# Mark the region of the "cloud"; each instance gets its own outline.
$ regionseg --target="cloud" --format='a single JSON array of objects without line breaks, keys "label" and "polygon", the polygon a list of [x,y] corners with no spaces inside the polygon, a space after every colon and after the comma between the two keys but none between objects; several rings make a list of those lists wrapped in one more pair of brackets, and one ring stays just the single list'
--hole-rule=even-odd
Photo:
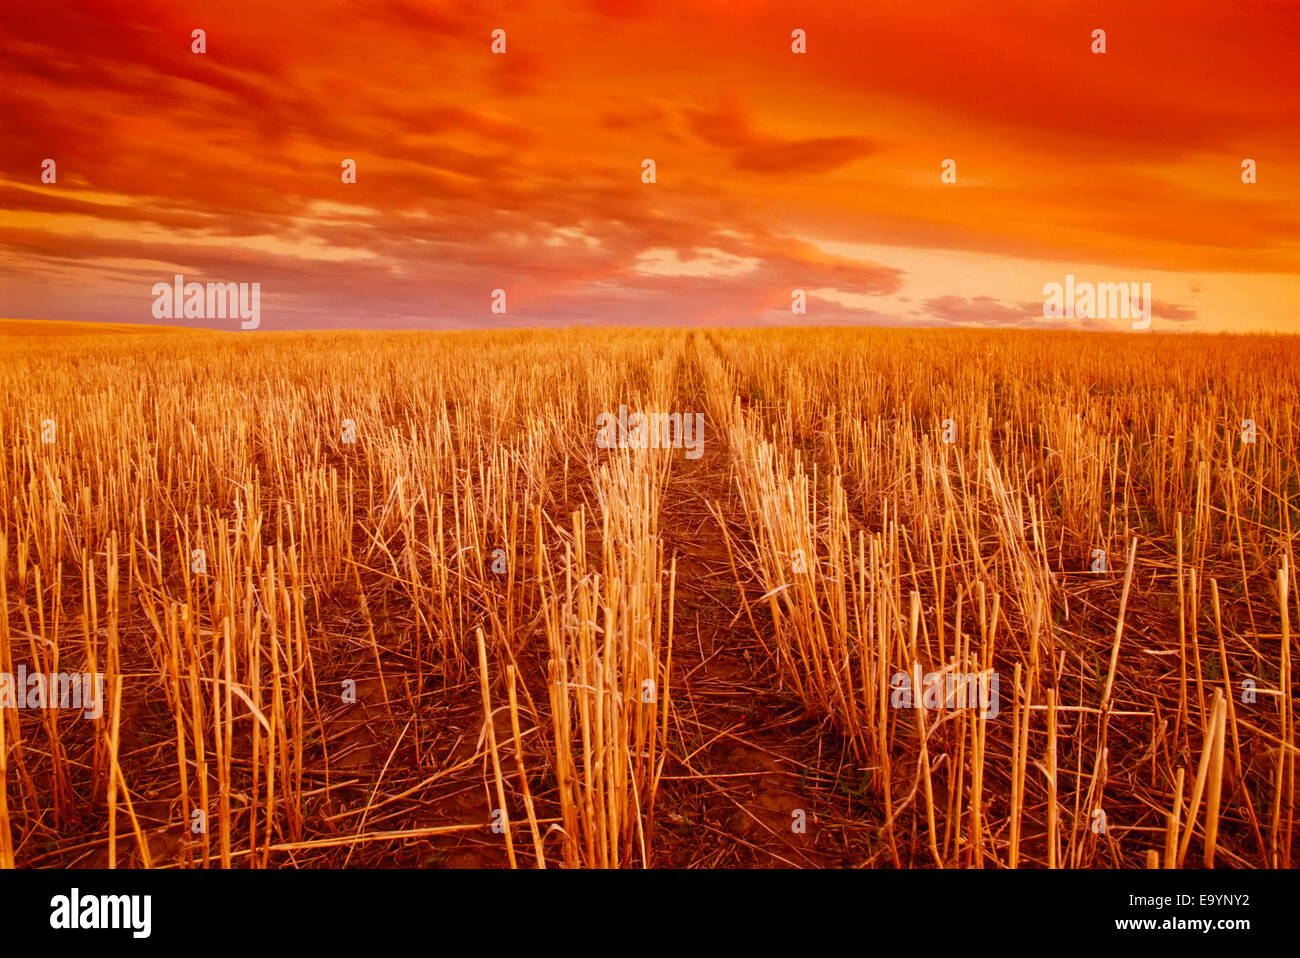
[{"label": "cloud", "polygon": [[[957,0],[869,9],[849,1],[799,7],[781,0],[757,0],[738,18],[735,5],[668,0],[521,0],[499,18],[448,0],[287,0],[274,6],[242,0],[196,12],[163,0],[47,0],[10,19],[0,57],[8,135],[0,139],[0,294],[32,316],[111,319],[139,314],[140,288],[173,272],[264,283],[267,324],[491,323],[486,290],[508,288],[511,322],[788,321],[791,288],[806,290],[812,317],[875,323],[899,311],[904,280],[923,322],[992,326],[1041,323],[1041,304],[1017,304],[1004,290],[1027,288],[1010,269],[1001,288],[969,281],[990,276],[987,254],[1183,273],[1202,307],[1157,303],[1156,315],[1184,329],[1292,312],[1300,259],[1294,183],[1300,182],[1300,81],[1286,56],[1296,36],[1284,6],[1244,0],[1246,13],[1224,12],[1205,0],[1162,0],[1112,13],[1106,57],[1087,54],[1087,24],[1071,8],[1010,0],[994,15]],[[798,236],[884,248],[877,261],[827,255]],[[788,49],[793,12],[810,38],[806,56]],[[940,186],[938,160],[958,158],[959,188]],[[1240,156],[1260,158],[1260,183],[1239,183]],[[490,29],[508,29],[508,54],[490,53]],[[640,183],[640,160],[656,157],[660,182]],[[190,53],[190,30],[208,30],[208,54]],[[57,159],[58,184],[40,184],[40,162]],[[340,183],[342,158],[358,162],[357,184]],[[1205,303],[1241,303],[1233,318]],[[952,255],[953,269],[925,265]]]},{"label": "cloud", "polygon": [[821,173],[836,169],[873,152],[876,147],[869,138],[857,136],[840,136],[797,139],[785,139],[757,132],[734,98],[729,98],[727,104],[715,112],[688,108],[684,112],[693,131],[705,143],[732,151],[733,165],[738,169],[767,174],[800,173]]},{"label": "cloud", "polygon": [[924,311],[947,324],[967,326],[1030,326],[1036,318],[1042,320],[1042,304],[1026,302],[1009,306],[986,294],[970,298],[954,295],[947,295],[942,297],[927,299],[924,303]]},{"label": "cloud", "polygon": [[1153,301],[1151,307],[1152,317],[1180,323],[1195,322],[1198,318],[1196,312],[1190,308],[1172,304],[1163,303],[1159,301]]}]

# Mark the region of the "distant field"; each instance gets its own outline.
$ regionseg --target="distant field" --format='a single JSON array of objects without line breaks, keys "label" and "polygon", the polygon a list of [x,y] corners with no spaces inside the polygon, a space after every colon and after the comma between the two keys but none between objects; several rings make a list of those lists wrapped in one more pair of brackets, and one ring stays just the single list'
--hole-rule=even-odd
[{"label": "distant field", "polygon": [[10,322],[0,380],[0,674],[103,674],[101,699],[48,710],[12,680],[0,703],[0,866],[449,866],[1294,867],[1296,552],[1300,515],[1300,339],[1279,337],[877,330],[603,330],[153,336],[145,349],[125,333],[166,333],[162,327]]},{"label": "distant field", "polygon": [[11,319],[0,319],[0,335],[46,337],[171,332],[212,332],[207,330],[196,330],[183,327],[117,323],[72,322],[60,321]]}]

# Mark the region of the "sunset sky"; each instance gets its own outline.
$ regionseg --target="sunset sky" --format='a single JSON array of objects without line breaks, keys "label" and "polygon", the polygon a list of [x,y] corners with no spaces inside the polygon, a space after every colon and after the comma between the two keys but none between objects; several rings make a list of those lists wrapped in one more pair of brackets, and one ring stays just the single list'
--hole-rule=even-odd
[{"label": "sunset sky", "polygon": [[[1300,3],[1293,0],[989,0],[806,2],[742,0],[560,0],[474,3],[115,0],[0,2],[0,317],[154,323],[152,286],[182,272],[187,281],[261,283],[261,330],[309,327],[421,327],[798,323],[1127,328],[1128,323],[1042,317],[1046,282],[1151,282],[1155,330],[1300,330]],[[807,314],[791,314],[793,288],[807,291]],[[489,311],[495,288],[506,290],[507,314]],[[341,182],[343,159],[357,161],[357,183]],[[806,30],[807,53],[792,53],[792,30]],[[44,159],[57,161],[57,182],[40,182]],[[195,28],[206,30],[206,54],[190,52]],[[941,183],[943,160],[955,160],[957,184]],[[506,53],[491,53],[492,30],[506,31]],[[1241,182],[1245,158],[1256,161],[1258,183]],[[1092,30],[1106,30],[1106,53],[1092,53]],[[644,158],[656,161],[656,183],[641,182]],[[237,322],[200,320],[187,324],[237,329]]]}]

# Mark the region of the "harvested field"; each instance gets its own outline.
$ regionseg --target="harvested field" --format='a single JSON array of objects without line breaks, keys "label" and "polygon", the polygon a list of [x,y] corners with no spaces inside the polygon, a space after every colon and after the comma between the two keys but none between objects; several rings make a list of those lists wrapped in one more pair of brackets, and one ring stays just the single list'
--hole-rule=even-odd
[{"label": "harvested field", "polygon": [[[206,868],[387,866],[516,867],[1293,867],[1296,546],[1300,512],[1300,348],[1293,337],[835,329],[628,329],[438,333],[146,333],[12,338],[7,344],[0,415],[0,751],[0,866]],[[643,449],[633,420],[638,412],[666,414]]]}]

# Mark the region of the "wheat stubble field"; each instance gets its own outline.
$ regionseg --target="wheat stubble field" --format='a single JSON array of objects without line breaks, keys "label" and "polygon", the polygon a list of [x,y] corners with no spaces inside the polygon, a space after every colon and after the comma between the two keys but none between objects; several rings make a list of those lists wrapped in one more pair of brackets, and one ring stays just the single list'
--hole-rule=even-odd
[{"label": "wheat stubble field", "polygon": [[[1300,346],[1294,338],[896,330],[608,330],[446,333],[159,333],[6,337],[0,429],[0,674],[103,673],[102,715],[8,703],[0,717],[0,867],[230,867],[1288,867],[1294,865],[1296,528],[1300,521]],[[601,448],[596,419],[620,409],[704,415],[698,458],[674,448]],[[996,675],[995,701],[951,701],[921,676]]]}]

